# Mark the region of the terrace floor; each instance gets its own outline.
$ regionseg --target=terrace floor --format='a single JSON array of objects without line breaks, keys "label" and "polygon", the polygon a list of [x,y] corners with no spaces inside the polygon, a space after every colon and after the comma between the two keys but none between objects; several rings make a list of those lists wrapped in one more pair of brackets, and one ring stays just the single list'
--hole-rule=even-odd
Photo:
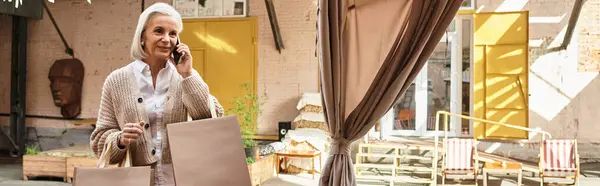
[{"label": "terrace floor", "polygon": [[[22,181],[22,172],[20,164],[0,164],[0,186],[67,186],[72,185],[61,181],[63,180],[49,180],[49,178],[44,178],[44,180],[38,180]],[[262,184],[262,186],[313,186],[318,185],[318,179],[319,175],[315,175],[315,179],[312,179],[312,175],[302,173],[304,174],[292,175],[280,174],[279,177],[274,178]],[[580,186],[596,186],[600,185],[600,163],[595,163],[593,164],[586,164],[582,165],[583,170],[582,173],[582,177],[580,181]],[[496,177],[492,177],[488,185],[491,186],[516,186],[516,179],[513,177],[502,177],[503,179]],[[525,177],[523,181],[523,186],[539,186],[538,179]],[[479,185],[484,185],[480,176]],[[410,184],[400,184],[402,185],[413,186]]]}]

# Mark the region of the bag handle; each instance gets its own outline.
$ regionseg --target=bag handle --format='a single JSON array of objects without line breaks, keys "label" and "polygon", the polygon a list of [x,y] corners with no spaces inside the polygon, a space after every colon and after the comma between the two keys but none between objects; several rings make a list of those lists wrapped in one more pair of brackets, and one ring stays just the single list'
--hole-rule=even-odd
[{"label": "bag handle", "polygon": [[213,98],[212,94],[211,96],[210,94],[208,98],[209,109],[211,114],[211,118],[215,118],[217,117],[216,110],[215,112],[216,108]]},{"label": "bag handle", "polygon": [[[97,168],[105,168],[109,165],[110,159],[110,153],[111,155],[113,150],[112,145],[113,147],[112,143],[108,142],[110,143],[105,144],[103,152],[100,157],[97,166]],[[117,165],[120,167],[132,167],[132,163],[130,151],[128,147],[127,146],[126,153],[126,157]]]},{"label": "bag handle", "polygon": [[[113,150],[112,146],[114,146],[110,142],[105,144],[103,151],[99,159],[99,163],[97,165],[98,168],[105,168],[109,165],[110,157],[110,153],[111,155]],[[126,156],[123,161],[119,163],[119,167],[132,167],[132,163],[130,151],[128,147],[127,146],[126,155]],[[217,117],[216,108],[214,100],[214,97],[211,95],[209,95],[208,103],[210,112],[211,114],[211,118],[215,118]]]}]

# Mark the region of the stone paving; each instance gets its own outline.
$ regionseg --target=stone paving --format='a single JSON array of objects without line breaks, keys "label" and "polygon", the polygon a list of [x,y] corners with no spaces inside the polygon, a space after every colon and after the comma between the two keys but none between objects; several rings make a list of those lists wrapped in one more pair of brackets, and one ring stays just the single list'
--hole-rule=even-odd
[{"label": "stone paving", "polygon": [[[20,164],[0,164],[0,186],[69,186],[72,184],[65,183],[60,180],[52,181],[33,180],[27,181],[22,181],[22,172]],[[279,177],[274,178],[262,184],[261,186],[313,186],[318,185],[318,179],[319,175],[315,175],[315,179],[312,179],[312,175],[308,174],[300,174],[294,175],[280,174]],[[600,163],[594,164],[582,165],[583,168],[582,175],[579,186],[600,186]],[[497,177],[491,177],[491,179],[488,183],[488,186],[516,186],[516,177],[505,176],[500,179]],[[525,177],[523,181],[523,186],[539,186],[538,178],[529,178]],[[397,184],[395,185],[411,186],[414,184]],[[483,185],[482,179],[479,179],[479,186]],[[554,186],[550,184],[545,184],[548,186]],[[472,184],[472,182],[470,183],[466,182],[466,184]]]}]

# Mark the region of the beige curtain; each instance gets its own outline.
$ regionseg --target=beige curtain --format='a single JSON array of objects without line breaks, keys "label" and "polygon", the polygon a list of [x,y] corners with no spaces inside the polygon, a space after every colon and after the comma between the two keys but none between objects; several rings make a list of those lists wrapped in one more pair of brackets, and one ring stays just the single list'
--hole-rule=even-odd
[{"label": "beige curtain", "polygon": [[319,0],[318,24],[318,49],[320,61],[321,91],[326,119],[333,141],[331,155],[325,163],[320,180],[320,186],[337,186],[356,185],[355,174],[350,153],[350,143],[363,137],[379,118],[385,114],[407,89],[427,60],[460,7],[462,0]]}]

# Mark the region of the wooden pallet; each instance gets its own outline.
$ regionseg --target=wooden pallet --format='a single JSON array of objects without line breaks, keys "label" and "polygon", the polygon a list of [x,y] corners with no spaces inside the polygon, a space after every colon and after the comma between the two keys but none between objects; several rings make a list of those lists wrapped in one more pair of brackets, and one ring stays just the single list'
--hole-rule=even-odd
[{"label": "wooden pallet", "polygon": [[[372,180],[383,181],[392,186],[396,183],[405,184],[413,183],[422,184],[433,184],[437,175],[435,172],[437,164],[434,160],[435,158],[432,156],[410,154],[416,152],[433,154],[434,149],[433,145],[429,145],[420,143],[408,142],[373,142],[371,143],[359,143],[359,151],[356,155],[356,162],[355,166],[356,174],[356,178],[363,181]],[[430,162],[431,166],[423,165],[409,165],[408,162],[413,162],[418,161]],[[424,175],[424,177],[416,177],[406,176],[405,173],[416,173]],[[374,175],[367,170],[374,170],[379,172]],[[393,161],[379,162],[385,159],[390,159]],[[375,149],[379,149],[379,153],[372,152]],[[371,161],[373,158],[376,162]]]},{"label": "wooden pallet", "polygon": [[[46,176],[63,178],[64,182],[72,183],[75,167],[96,167],[97,160],[98,159],[92,156],[91,151],[88,146],[78,146],[73,147],[42,152],[36,155],[23,155],[23,179],[28,181],[28,177],[39,176]],[[275,176],[275,155],[271,154],[263,157],[257,161],[251,164],[248,164],[248,168],[253,186],[258,186]]]},{"label": "wooden pallet", "polygon": [[262,185],[262,183],[274,177],[275,175],[275,157],[274,153],[269,155],[265,156],[260,159],[252,164],[248,164],[248,168],[250,175],[252,186],[257,186]]},{"label": "wooden pallet", "polygon": [[[93,156],[91,151],[88,146],[77,146],[73,147],[40,152],[39,154],[33,155],[24,155],[22,164],[23,166],[23,180],[29,180],[29,177],[36,177],[43,176],[63,178],[63,181],[70,183],[75,166],[95,166],[95,159]],[[81,163],[81,159],[87,159],[85,163]],[[94,164],[91,164],[92,160]]]},{"label": "wooden pallet", "polygon": [[66,181],[66,157],[61,157],[42,155],[23,155],[23,179],[27,181],[29,176],[39,176],[58,177],[63,178],[64,181]]}]

